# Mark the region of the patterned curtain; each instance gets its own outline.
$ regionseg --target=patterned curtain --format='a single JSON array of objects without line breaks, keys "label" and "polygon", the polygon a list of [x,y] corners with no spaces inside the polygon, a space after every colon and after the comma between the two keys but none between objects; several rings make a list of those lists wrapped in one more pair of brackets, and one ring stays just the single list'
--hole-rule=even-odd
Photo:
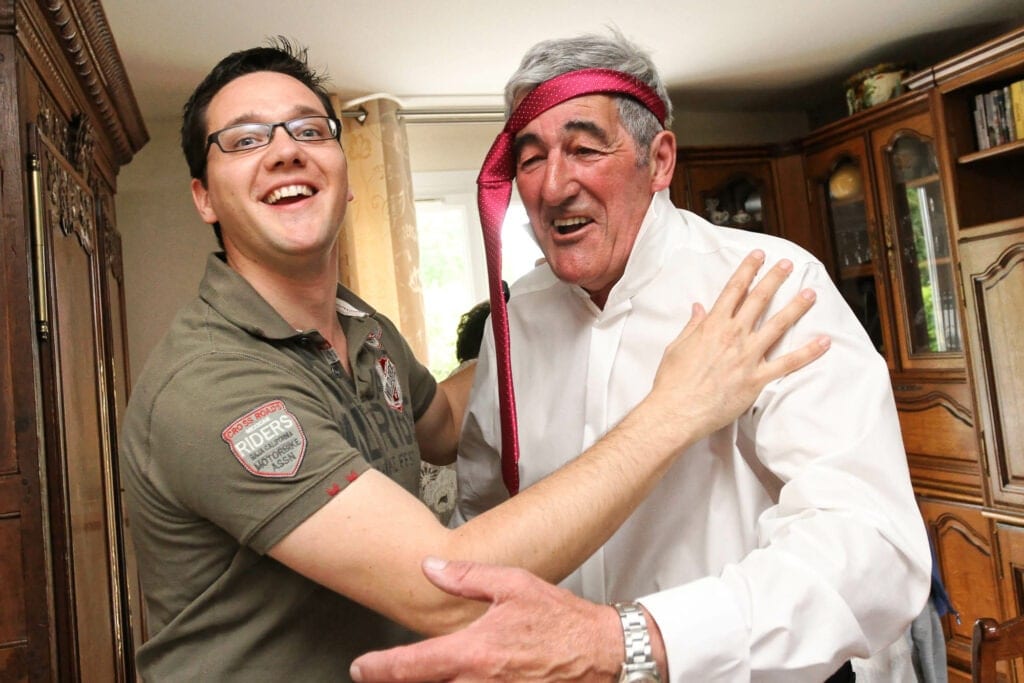
[{"label": "patterned curtain", "polygon": [[418,241],[408,148],[405,130],[397,115],[400,103],[388,95],[375,95],[342,104],[333,101],[338,112],[360,107],[366,111],[367,117],[361,124],[354,118],[343,119],[342,143],[347,157],[350,188],[356,197],[349,204],[341,231],[339,266],[339,280],[395,323],[422,363],[429,363],[424,320],[422,290],[420,281]]}]

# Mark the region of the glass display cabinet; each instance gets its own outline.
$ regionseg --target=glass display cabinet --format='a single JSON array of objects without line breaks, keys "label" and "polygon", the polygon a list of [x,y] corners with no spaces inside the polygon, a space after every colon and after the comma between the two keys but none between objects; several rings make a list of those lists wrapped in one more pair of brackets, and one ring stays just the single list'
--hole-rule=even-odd
[{"label": "glass display cabinet", "polygon": [[928,109],[907,114],[806,155],[806,168],[820,225],[824,226],[830,247],[832,274],[842,294],[893,371],[963,369],[962,336],[950,232]]},{"label": "glass display cabinet", "polygon": [[883,210],[883,235],[890,280],[894,293],[895,332],[900,364],[904,369],[959,367],[963,364],[962,335],[950,234],[929,113],[923,112],[872,131],[872,142],[878,174],[878,193]]},{"label": "glass display cabinet", "polygon": [[676,205],[690,210],[717,225],[777,235],[781,234],[777,215],[772,162],[768,148],[737,148],[708,150],[687,148],[679,149],[676,173],[671,190]]},{"label": "glass display cabinet", "polygon": [[882,270],[876,266],[881,241],[877,233],[877,212],[872,188],[871,169],[867,147],[862,137],[854,137],[807,156],[807,173],[814,192],[819,215],[818,220],[825,230],[831,256],[826,262],[841,293],[868,333],[877,350],[893,364],[888,332],[890,328],[887,286]]}]

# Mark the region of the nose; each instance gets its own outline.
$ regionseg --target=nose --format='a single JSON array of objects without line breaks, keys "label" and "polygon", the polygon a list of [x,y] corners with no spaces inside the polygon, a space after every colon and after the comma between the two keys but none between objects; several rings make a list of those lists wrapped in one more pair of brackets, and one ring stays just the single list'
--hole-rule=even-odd
[{"label": "nose", "polygon": [[575,196],[580,189],[575,175],[573,163],[559,152],[550,152],[545,162],[542,190],[542,200],[549,205],[560,205]]},{"label": "nose", "polygon": [[265,150],[264,161],[271,166],[277,166],[291,164],[301,165],[305,163],[307,157],[303,145],[290,136],[283,123],[279,123],[271,132],[271,139]]}]

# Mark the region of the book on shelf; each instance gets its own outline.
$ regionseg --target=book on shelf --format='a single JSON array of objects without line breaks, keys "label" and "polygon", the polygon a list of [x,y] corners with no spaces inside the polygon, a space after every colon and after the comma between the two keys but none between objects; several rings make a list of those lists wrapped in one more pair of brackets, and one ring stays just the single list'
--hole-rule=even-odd
[{"label": "book on shelf", "polygon": [[1009,86],[1005,86],[1000,93],[1003,116],[1001,122],[1005,137],[1007,142],[1011,142],[1016,141],[1018,137],[1016,133],[1014,118],[1014,109],[1010,92]]},{"label": "book on shelf", "polygon": [[979,151],[1017,141],[1024,141],[1024,78],[1002,87],[976,94],[973,99],[972,115],[977,141],[977,147]]},{"label": "book on shelf", "polygon": [[1017,140],[1024,140],[1024,78],[1011,84],[1009,89],[1012,102],[1014,127]]},{"label": "book on shelf", "polygon": [[980,93],[974,96],[973,114],[977,141],[977,147],[979,151],[985,150],[992,146],[988,133],[987,126],[987,114],[985,108],[985,102],[984,95]]},{"label": "book on shelf", "polygon": [[988,124],[989,136],[992,146],[999,146],[1006,142],[1003,136],[1000,120],[1001,111],[1000,107],[1001,91],[992,90],[985,94],[986,106],[986,111],[988,114]]}]

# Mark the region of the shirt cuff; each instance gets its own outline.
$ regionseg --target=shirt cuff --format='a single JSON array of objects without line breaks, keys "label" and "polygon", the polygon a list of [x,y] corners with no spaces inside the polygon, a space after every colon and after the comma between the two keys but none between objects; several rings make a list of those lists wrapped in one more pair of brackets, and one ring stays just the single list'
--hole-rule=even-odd
[{"label": "shirt cuff", "polygon": [[673,683],[696,680],[707,682],[738,681],[750,681],[749,660],[748,629],[733,596],[720,578],[708,577],[643,597],[638,600],[648,611],[658,626],[664,642],[669,670],[667,680]]}]

